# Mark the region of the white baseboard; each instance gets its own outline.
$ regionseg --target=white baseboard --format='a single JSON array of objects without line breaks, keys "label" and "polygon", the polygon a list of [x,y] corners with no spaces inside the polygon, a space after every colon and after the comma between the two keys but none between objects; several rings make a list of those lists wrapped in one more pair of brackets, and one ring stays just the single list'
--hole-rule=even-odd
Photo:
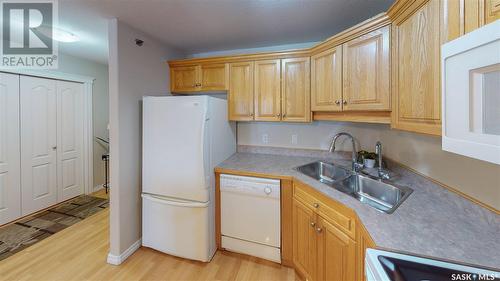
[{"label": "white baseboard", "polygon": [[131,255],[138,249],[139,249],[142,243],[142,239],[140,239],[135,242],[127,249],[122,253],[120,255],[116,255],[109,253],[108,252],[107,263],[114,265],[119,265],[122,263]]}]

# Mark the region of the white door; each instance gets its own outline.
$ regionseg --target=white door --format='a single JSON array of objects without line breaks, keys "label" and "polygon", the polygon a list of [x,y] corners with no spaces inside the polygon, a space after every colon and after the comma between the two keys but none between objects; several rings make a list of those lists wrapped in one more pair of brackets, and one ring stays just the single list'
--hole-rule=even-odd
[{"label": "white door", "polygon": [[83,84],[79,83],[63,81],[57,81],[56,87],[57,89],[57,186],[58,202],[66,200],[79,195],[83,193],[83,155],[82,151],[83,143],[83,114],[82,110],[83,98]]},{"label": "white door", "polygon": [[4,224],[17,218],[21,215],[21,199],[20,176],[19,127],[19,76],[17,75],[0,73],[0,225]]},{"label": "white door", "polygon": [[57,202],[57,188],[56,175],[57,153],[56,115],[57,111],[56,104],[56,81],[54,80],[24,76],[20,76],[21,142],[21,182],[22,204],[22,214],[25,215],[47,207]]}]

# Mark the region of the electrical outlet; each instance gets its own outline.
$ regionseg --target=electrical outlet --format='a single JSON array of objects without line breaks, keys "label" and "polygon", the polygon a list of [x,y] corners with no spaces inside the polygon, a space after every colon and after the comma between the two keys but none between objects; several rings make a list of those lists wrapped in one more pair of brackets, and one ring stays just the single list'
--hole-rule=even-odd
[{"label": "electrical outlet", "polygon": [[267,144],[269,142],[269,138],[268,134],[262,134],[262,143]]},{"label": "electrical outlet", "polygon": [[298,136],[297,134],[293,134],[291,137],[291,144],[297,144],[298,142]]}]

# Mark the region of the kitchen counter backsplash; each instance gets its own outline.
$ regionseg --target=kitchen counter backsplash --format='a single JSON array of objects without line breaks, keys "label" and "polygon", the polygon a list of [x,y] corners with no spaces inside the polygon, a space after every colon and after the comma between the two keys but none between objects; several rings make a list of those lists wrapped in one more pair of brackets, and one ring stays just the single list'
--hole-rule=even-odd
[{"label": "kitchen counter backsplash", "polygon": [[410,186],[414,191],[402,205],[392,214],[382,213],[335,189],[321,183],[298,172],[293,168],[318,160],[328,161],[343,166],[350,167],[351,152],[341,152],[331,153],[327,151],[239,145],[236,153],[218,166],[219,168],[281,176],[291,176],[305,183],[333,199],[342,203],[356,212],[378,247],[444,259],[496,268],[500,268],[500,215],[478,205],[448,190],[432,181],[413,172],[387,159],[388,169],[396,176],[390,180],[396,184]]}]

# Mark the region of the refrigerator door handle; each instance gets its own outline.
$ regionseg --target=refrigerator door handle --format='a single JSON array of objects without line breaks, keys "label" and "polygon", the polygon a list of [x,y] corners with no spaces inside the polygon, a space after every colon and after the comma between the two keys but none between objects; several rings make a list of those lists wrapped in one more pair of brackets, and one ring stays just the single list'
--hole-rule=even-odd
[{"label": "refrigerator door handle", "polygon": [[162,204],[180,207],[200,208],[204,208],[208,207],[210,201],[206,202],[202,202],[182,201],[178,201],[163,197],[153,195],[149,194],[142,194],[141,196],[146,199],[155,202]]}]

